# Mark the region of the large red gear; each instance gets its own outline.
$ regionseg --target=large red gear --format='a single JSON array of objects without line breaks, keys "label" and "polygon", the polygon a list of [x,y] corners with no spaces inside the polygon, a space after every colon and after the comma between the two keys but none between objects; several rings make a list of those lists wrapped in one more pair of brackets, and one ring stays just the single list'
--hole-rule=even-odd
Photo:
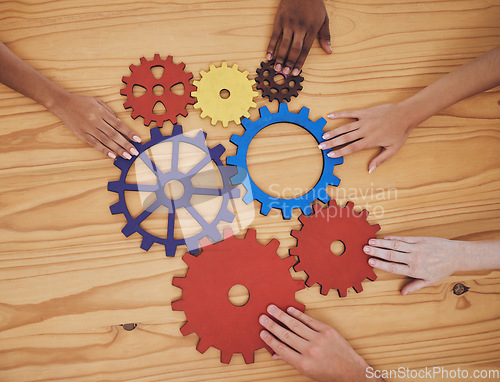
[{"label": "large red gear", "polygon": [[[241,353],[246,363],[254,363],[254,351],[264,347],[273,352],[260,338],[259,333],[263,329],[258,320],[260,315],[266,313],[267,306],[272,303],[283,309],[292,306],[304,312],[305,306],[295,301],[295,293],[304,287],[303,281],[292,279],[289,269],[295,262],[292,256],[282,259],[275,253],[279,246],[279,240],[273,239],[266,246],[257,242],[255,230],[249,229],[244,239],[236,239],[228,228],[224,233],[225,240],[213,245],[207,240],[203,243],[203,252],[197,257],[186,252],[183,259],[189,267],[185,277],[173,277],[173,285],[183,289],[182,299],[172,302],[172,309],[176,311],[181,310],[185,312],[187,321],[181,328],[183,336],[195,332],[200,338],[196,349],[203,354],[210,346],[221,350],[221,362],[229,363],[234,353]],[[235,306],[229,301],[228,294],[231,287],[239,284],[245,286],[249,292],[249,300],[242,306]]]},{"label": "large red gear", "polygon": [[[363,247],[367,244],[369,239],[374,237],[380,229],[380,225],[370,225],[367,221],[368,212],[364,209],[360,214],[354,211],[352,202],[348,202],[344,208],[339,207],[333,199],[327,208],[321,208],[318,204],[314,205],[314,212],[312,216],[301,215],[299,219],[303,225],[301,230],[292,230],[292,236],[296,238],[298,243],[296,247],[290,249],[290,254],[298,257],[298,262],[294,267],[294,271],[305,271],[308,276],[305,284],[309,287],[317,283],[321,286],[320,294],[327,295],[330,289],[337,289],[340,297],[346,297],[348,287],[353,287],[358,294],[362,289],[361,282],[366,278],[374,281],[377,277],[368,263],[369,257],[363,251]],[[337,240],[342,241],[346,250],[339,256],[334,255],[330,248],[332,242]]]},{"label": "large red gear", "polygon": [[[127,100],[124,104],[125,109],[129,108],[133,109],[131,116],[135,119],[139,116],[144,117],[144,124],[148,127],[152,120],[157,123],[158,127],[162,127],[164,122],[170,120],[173,124],[177,124],[177,115],[187,116],[187,105],[194,104],[195,100],[191,96],[191,92],[197,88],[189,82],[193,77],[192,73],[184,71],[185,63],[174,64],[172,56],[168,56],[166,60],[162,60],[158,54],[155,54],[154,59],[149,61],[144,57],[140,58],[141,66],[130,65],[130,69],[132,73],[129,77],[123,77],[121,81],[127,84],[125,88],[121,89],[120,94],[127,96]],[[152,111],[157,102],[161,102],[167,111],[159,116]],[[133,87],[136,85],[146,88],[146,92],[142,95],[136,98],[133,94]],[[179,84],[182,83],[184,87],[184,93],[180,95],[175,94],[170,90],[172,86]],[[152,73],[152,67],[161,67],[165,70],[158,80]],[[159,85],[164,89],[161,95],[154,95],[153,88]]]}]

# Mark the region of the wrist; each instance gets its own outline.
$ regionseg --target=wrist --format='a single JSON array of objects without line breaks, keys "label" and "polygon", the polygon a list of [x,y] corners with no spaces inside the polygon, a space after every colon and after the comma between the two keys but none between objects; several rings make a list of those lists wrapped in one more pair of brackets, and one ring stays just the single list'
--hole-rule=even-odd
[{"label": "wrist", "polygon": [[414,128],[433,115],[431,111],[428,110],[428,105],[420,100],[418,94],[396,104],[400,111],[403,116],[404,120],[408,122],[406,127],[408,133]]},{"label": "wrist", "polygon": [[60,118],[63,111],[67,109],[66,105],[69,101],[72,94],[66,90],[56,85],[56,86],[51,89],[47,93],[47,97],[40,103],[48,109],[51,113]]}]

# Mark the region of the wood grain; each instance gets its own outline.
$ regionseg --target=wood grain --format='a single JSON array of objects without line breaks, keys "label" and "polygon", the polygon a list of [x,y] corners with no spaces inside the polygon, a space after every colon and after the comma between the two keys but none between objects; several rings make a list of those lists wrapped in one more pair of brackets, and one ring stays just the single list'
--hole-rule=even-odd
[{"label": "wood grain", "polygon": [[[155,245],[147,254],[139,249],[140,236],[122,237],[123,215],[110,215],[108,207],[118,199],[105,189],[108,181],[118,179],[119,171],[96,151],[81,142],[44,108],[3,86],[0,90],[0,132],[3,144],[0,156],[0,381],[251,381],[308,380],[283,362],[272,360],[267,351],[257,351],[255,363],[247,366],[237,354],[229,365],[219,364],[219,352],[212,348],[202,355],[195,350],[197,336],[183,337],[179,331],[185,314],[171,311],[170,302],[180,297],[181,291],[171,285],[171,278],[186,273],[180,250],[175,258],[165,260],[163,248]],[[134,1],[16,0],[0,2],[0,40],[45,75],[73,92],[102,98],[146,141],[149,130],[122,108],[121,77],[143,56],[171,54],[199,79],[199,71],[224,60],[253,72],[263,58],[278,1]],[[465,62],[500,44],[500,4],[498,0],[368,1],[334,0],[326,2],[331,22],[334,54],[328,57],[315,43],[304,68],[304,90],[289,106],[293,111],[307,105],[313,120],[337,110],[363,108],[405,98]],[[472,240],[500,238],[500,92],[497,88],[466,100],[429,119],[413,132],[399,154],[369,176],[366,166],[377,150],[368,150],[350,156],[334,171],[342,180],[341,186],[328,192],[340,202],[351,200],[372,212],[368,221],[382,225],[381,235],[402,234]],[[500,365],[500,271],[457,274],[404,298],[398,294],[406,279],[379,271],[377,282],[363,282],[364,292],[341,299],[334,293],[321,297],[317,286],[298,292],[296,298],[307,305],[307,313],[335,327],[377,369],[418,368],[441,366],[451,369],[498,369]],[[255,140],[249,160],[263,187],[307,187],[316,173],[314,143],[297,130],[287,136],[272,130]],[[259,203],[242,212],[241,225],[255,227],[262,243],[276,237],[282,242],[278,254],[283,257],[296,242],[288,233],[299,226],[297,211],[291,221],[283,221],[275,210],[267,217],[258,215]],[[206,130],[210,147],[221,142],[227,149],[224,158],[237,150],[228,140],[232,133],[242,134],[242,126],[213,126],[190,106],[189,117],[179,120],[186,130]],[[462,296],[453,295],[452,288],[459,281],[471,288]],[[137,327],[129,332],[120,325],[135,322]],[[252,119],[258,117],[258,109],[251,110]],[[328,123],[326,130],[344,122]],[[259,97],[258,106],[270,104]]]}]

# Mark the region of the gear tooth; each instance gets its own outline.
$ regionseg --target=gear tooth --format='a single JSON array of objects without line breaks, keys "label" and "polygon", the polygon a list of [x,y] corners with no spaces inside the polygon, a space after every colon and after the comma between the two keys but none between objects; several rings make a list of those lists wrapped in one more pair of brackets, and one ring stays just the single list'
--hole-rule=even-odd
[{"label": "gear tooth", "polygon": [[108,183],[107,190],[112,192],[116,192],[118,193],[121,189],[121,182],[117,181],[111,181],[109,182]]},{"label": "gear tooth", "polygon": [[125,109],[130,108],[131,108],[130,102],[126,101],[123,106],[124,106]]},{"label": "gear tooth", "polygon": [[[129,67],[129,69],[132,71],[130,72],[134,72],[137,68],[137,66],[133,64],[132,63]],[[131,77],[126,77],[129,78]]]},{"label": "gear tooth", "polygon": [[344,207],[344,208],[348,209],[352,211],[354,211],[354,203],[352,201],[348,201]]},{"label": "gear tooth", "polygon": [[249,228],[246,233],[244,238],[252,241],[256,241],[256,230],[254,229]]},{"label": "gear tooth", "polygon": [[299,112],[299,116],[301,116],[303,118],[308,118],[310,110],[310,109],[306,107],[302,107],[300,111]]},{"label": "gear tooth", "polygon": [[252,128],[254,124],[249,118],[244,118],[241,123],[241,125],[246,129],[244,130],[248,130]]},{"label": "gear tooth", "polygon": [[314,122],[313,127],[319,132],[323,133],[323,129],[327,123],[327,121],[323,118],[321,118]]},{"label": "gear tooth", "polygon": [[259,109],[260,117],[262,118],[266,118],[272,115],[271,114],[271,113],[267,107],[268,106],[264,106],[260,108]]},{"label": "gear tooth", "polygon": [[160,56],[157,52],[155,55],[154,53],[154,59],[152,60],[161,60]]},{"label": "gear tooth", "polygon": [[186,253],[182,258],[182,260],[189,266],[187,267],[192,267],[197,258],[189,253]]},{"label": "gear tooth", "polygon": [[223,232],[224,240],[225,240],[234,236],[233,230],[231,228],[227,228],[223,230]]},{"label": "gear tooth", "polygon": [[[184,277],[173,277],[172,281],[172,285],[178,288],[183,289],[184,287],[186,278]],[[181,303],[183,300],[178,300],[173,302],[172,303],[172,307],[176,302],[176,305]],[[174,309],[177,310],[182,310],[182,308],[178,309]]]},{"label": "gear tooth", "polygon": [[134,120],[135,119],[139,116],[139,113],[137,111],[133,110],[131,114],[131,116]]},{"label": "gear tooth", "polygon": [[237,146],[241,145],[243,141],[243,137],[241,135],[233,134],[230,138],[230,142],[236,145]]},{"label": "gear tooth", "polygon": [[[120,89],[120,94],[124,96],[127,96],[127,88],[124,88]],[[122,79],[122,81],[124,81],[123,78],[125,78],[124,76]]]},{"label": "gear tooth", "polygon": [[328,295],[330,288],[325,287],[321,285],[320,288],[320,294],[324,295],[324,296]]},{"label": "gear tooth", "polygon": [[347,289],[345,288],[339,288],[338,291],[339,297],[346,297],[347,295]]},{"label": "gear tooth", "polygon": [[295,229],[291,231],[291,236],[297,239],[301,236],[301,230],[295,230]]},{"label": "gear tooth", "polygon": [[[233,64],[232,69],[234,70],[238,70],[238,64]],[[227,68],[227,65],[226,66]]]},{"label": "gear tooth", "polygon": [[304,215],[300,215],[298,219],[302,224],[306,224],[308,217],[309,216]]},{"label": "gear tooth", "polygon": [[311,287],[318,282],[310,276],[307,272],[306,270],[307,279],[305,281],[305,285],[309,287]]},{"label": "gear tooth", "polygon": [[[171,307],[172,311],[183,311],[185,306],[184,300],[180,299],[172,302],[171,303]],[[174,284],[173,285],[180,288],[182,288],[181,287]],[[182,331],[182,328],[181,329]]]},{"label": "gear tooth", "polygon": [[313,210],[314,214],[315,214],[322,210],[322,207],[318,204],[317,203],[313,205]]},{"label": "gear tooth", "polygon": [[372,233],[373,237],[377,238],[376,237],[376,233],[381,229],[381,226],[378,224],[374,224],[376,225],[372,225],[371,228]]},{"label": "gear tooth", "polygon": [[295,272],[299,272],[304,271],[303,263],[302,265],[300,262],[301,261],[297,262],[294,266],[294,268],[293,266]]},{"label": "gear tooth", "polygon": [[120,201],[114,204],[109,207],[111,212],[114,216],[116,214],[123,213],[124,212],[122,207],[122,203]]},{"label": "gear tooth", "polygon": [[168,55],[166,59],[166,62],[171,63],[173,63],[173,57],[170,55]]},{"label": "gear tooth", "polygon": [[305,206],[302,206],[301,209],[304,215],[310,215],[312,212],[311,206],[309,204]]},{"label": "gear tooth", "polygon": [[174,136],[181,135],[183,133],[183,129],[181,125],[174,124],[176,125],[173,126],[172,137]]},{"label": "gear tooth", "polygon": [[156,141],[162,139],[163,137],[163,136],[159,128],[157,127],[150,129],[150,133],[151,139],[152,141]]},{"label": "gear tooth", "polygon": [[353,285],[353,289],[358,293],[360,293],[364,290],[363,289],[361,282],[358,282]]},{"label": "gear tooth", "polygon": [[230,363],[233,353],[229,353],[221,351],[221,357],[220,355],[221,363],[228,364]]},{"label": "gear tooth", "polygon": [[[244,77],[247,77],[249,75],[249,71],[245,70],[242,72],[242,73]],[[256,82],[254,80],[250,80],[250,81],[252,84]]]},{"label": "gear tooth", "polygon": [[210,344],[209,344],[202,338],[201,337],[198,343],[196,348],[198,352],[199,352],[202,354],[206,352],[210,347]]},{"label": "gear tooth", "polygon": [[[211,64],[209,66],[209,70],[211,71],[216,69],[215,65]],[[224,62],[223,65],[225,64]]]},{"label": "gear tooth", "polygon": [[331,199],[329,195],[324,192],[324,195],[319,195],[317,199],[324,203],[328,203],[330,199]]},{"label": "gear tooth", "polygon": [[[226,164],[234,166],[237,166],[237,162],[238,163],[236,155],[232,156],[228,156],[226,159]],[[232,140],[232,137],[231,138]]]},{"label": "gear tooth", "polygon": [[140,60],[141,64],[147,64],[148,62],[146,58],[145,57],[141,57]]},{"label": "gear tooth", "polygon": [[[202,71],[201,69],[200,74],[202,78],[207,75],[207,72],[203,70]],[[197,86],[198,85],[200,81],[196,81],[193,83]]]},{"label": "gear tooth", "polygon": [[134,223],[128,222],[127,223],[124,227],[123,226],[122,233],[127,237],[128,237],[134,233],[137,232],[137,227]]},{"label": "gear tooth", "polygon": [[[145,126],[149,126],[151,124],[152,120],[150,118],[146,117],[144,119],[144,124]],[[160,127],[161,127],[159,122],[157,123],[159,128]]]},{"label": "gear tooth", "polygon": [[[236,118],[232,121],[237,125],[239,125],[241,122],[242,121],[238,118]],[[246,112],[245,117],[249,117],[250,116],[248,112],[247,114]]]},{"label": "gear tooth", "polygon": [[203,237],[199,242],[200,248],[204,248],[209,246],[213,244],[207,237]]},{"label": "gear tooth", "polygon": [[[214,118],[211,118],[211,125],[215,126],[217,122],[218,121]],[[225,125],[224,127],[226,127]]]},{"label": "gear tooth", "polygon": [[288,220],[290,220],[292,216],[292,212],[293,208],[291,208],[286,205],[287,206],[283,206],[282,211],[282,213],[283,219]]},{"label": "gear tooth", "polygon": [[181,333],[185,336],[189,335],[190,334],[194,333],[194,329],[193,331],[191,324],[188,322],[186,322],[180,329]]},{"label": "gear tooth", "polygon": [[210,156],[213,158],[220,158],[220,156],[224,153],[226,149],[225,148],[222,144],[218,144],[218,145],[210,149]]},{"label": "gear tooth", "polygon": [[367,277],[369,280],[373,282],[374,281],[377,279],[377,275],[374,272],[373,268],[371,268],[367,273],[366,279]]},{"label": "gear tooth", "polygon": [[[182,70],[184,70],[186,66],[187,65],[183,62],[182,62],[178,64],[179,68]],[[192,78],[192,73],[190,78],[189,76],[189,79]]]},{"label": "gear tooth", "polygon": [[267,216],[269,213],[271,209],[271,206],[267,204],[261,203],[261,207],[260,212],[262,215]]},{"label": "gear tooth", "polygon": [[247,351],[242,353],[245,363],[248,364],[254,363],[254,352],[252,351]]},{"label": "gear tooth", "polygon": [[292,256],[288,256],[290,257],[286,257],[281,260],[283,263],[283,264],[287,266],[287,270],[288,269],[294,266],[296,262],[295,258]]},{"label": "gear tooth", "polygon": [[215,242],[217,242],[221,240],[222,238],[222,236],[216,227],[210,227],[205,230],[206,236],[208,237]]},{"label": "gear tooth", "polygon": [[246,204],[250,204],[253,200],[253,199],[252,195],[251,190],[247,190],[247,193],[244,195],[243,200]]},{"label": "gear tooth", "polygon": [[[221,220],[225,221],[226,222],[231,223],[234,219],[236,216],[235,214],[229,211],[226,211],[224,214],[224,215]],[[234,198],[239,196],[232,196],[231,194],[231,198]],[[238,189],[233,189],[236,190]]]},{"label": "gear tooth", "polygon": [[[200,115],[200,118],[205,118],[207,117],[207,113],[204,111],[202,111]],[[196,107],[199,109],[202,107],[200,106]],[[197,105],[199,104],[195,104],[195,108],[196,106]]]},{"label": "gear tooth", "polygon": [[141,243],[140,248],[146,251],[148,251],[154,243],[154,239],[153,241],[150,237],[145,236],[147,237],[143,237],[143,239]]},{"label": "gear tooth", "polygon": [[279,105],[279,109],[278,113],[282,114],[289,113],[288,104],[286,103],[280,103]]},{"label": "gear tooth", "polygon": [[[224,120],[222,121],[221,121],[224,128],[228,127],[228,122],[230,121]],[[213,124],[214,126],[217,121],[214,123]],[[213,119],[212,121],[214,121]]]},{"label": "gear tooth", "polygon": [[273,238],[266,246],[274,252],[276,252],[278,249],[280,245],[280,243],[277,239]]}]

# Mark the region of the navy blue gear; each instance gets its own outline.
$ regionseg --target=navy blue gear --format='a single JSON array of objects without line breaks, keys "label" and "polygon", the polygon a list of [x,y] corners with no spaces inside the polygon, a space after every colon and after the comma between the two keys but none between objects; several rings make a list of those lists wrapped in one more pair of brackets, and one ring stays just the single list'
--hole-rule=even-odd
[{"label": "navy blue gear", "polygon": [[[111,213],[115,214],[124,213],[127,223],[121,232],[127,237],[136,232],[143,236],[141,248],[148,251],[155,242],[165,246],[166,256],[174,257],[178,245],[186,245],[190,252],[197,251],[199,247],[198,241],[206,236],[213,241],[218,241],[223,238],[217,228],[218,223],[222,221],[232,222],[235,216],[227,207],[230,199],[239,197],[239,190],[231,186],[229,179],[237,173],[236,169],[222,164],[220,157],[226,149],[220,144],[212,148],[208,148],[205,143],[206,133],[201,131],[193,138],[183,135],[182,125],[174,125],[172,136],[163,136],[158,127],[151,129],[151,140],[143,144],[132,142],[140,155],[129,160],[118,157],[113,164],[122,171],[119,181],[108,182],[108,190],[118,193],[119,201],[110,207]],[[210,195],[223,197],[221,208],[212,222],[208,223],[190,203],[192,195]],[[201,232],[193,236],[180,239],[174,239],[174,228],[176,209],[184,207],[202,228]],[[139,225],[161,206],[168,208],[168,222],[166,239],[152,235]],[[222,179],[222,188],[205,188],[193,186],[191,179],[211,161],[215,162]],[[125,201],[125,191],[154,192],[157,199],[136,217],[132,218]],[[202,160],[186,173],[178,171],[179,153],[179,146],[181,142],[196,146],[206,154]],[[172,142],[172,156],[171,169],[165,173],[160,170],[146,152],[150,147],[166,141]],[[137,158],[141,159],[157,178],[157,183],[153,185],[126,183],[128,172]],[[165,185],[172,180],[180,181],[184,188],[184,194],[178,199],[169,199],[164,190]]]},{"label": "navy blue gear", "polygon": [[320,178],[314,187],[304,195],[295,198],[285,199],[274,197],[264,192],[257,186],[248,173],[247,156],[249,146],[253,138],[266,127],[276,123],[291,123],[306,129],[316,140],[318,144],[322,141],[323,129],[327,122],[323,117],[316,121],[309,120],[309,108],[303,107],[298,114],[290,112],[286,103],[280,103],[278,113],[271,113],[266,106],[259,108],[260,118],[254,122],[249,119],[243,119],[242,124],[246,131],[243,135],[232,134],[230,141],[237,146],[237,154],[227,158],[226,163],[238,167],[238,173],[230,180],[234,184],[243,184],[247,191],[243,199],[247,204],[256,199],[262,204],[261,213],[266,216],[272,208],[280,209],[284,219],[290,219],[294,208],[300,208],[305,215],[312,214],[311,203],[318,199],[325,204],[331,199],[326,190],[329,185],[338,186],[341,180],[333,174],[334,166],[343,164],[343,157],[335,158],[328,157],[326,151],[322,150],[323,162],[323,169]]}]

